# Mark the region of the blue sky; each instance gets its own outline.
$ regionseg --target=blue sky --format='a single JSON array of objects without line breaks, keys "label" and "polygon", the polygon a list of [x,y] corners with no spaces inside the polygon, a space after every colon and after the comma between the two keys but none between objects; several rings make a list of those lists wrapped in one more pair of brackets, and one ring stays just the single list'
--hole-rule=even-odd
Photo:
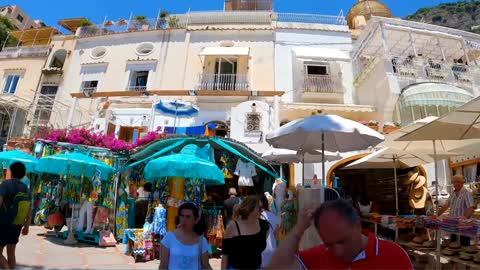
[{"label": "blue sky", "polygon": [[[131,12],[134,15],[143,15],[154,18],[156,17],[159,9],[170,11],[172,13],[184,13],[191,9],[192,11],[213,10],[223,10],[223,0],[75,0],[13,0],[9,2],[1,0],[1,4],[14,4],[18,5],[34,19],[40,19],[44,21],[49,25],[56,25],[57,21],[63,18],[87,17],[96,23],[102,23],[106,16],[112,20],[123,18],[128,19]],[[314,13],[330,15],[337,15],[342,9],[345,15],[348,11],[357,0],[275,0],[275,10],[279,12]],[[440,3],[457,2],[454,0],[384,0],[383,2],[387,4],[397,17],[404,17],[423,7],[434,6]]]}]

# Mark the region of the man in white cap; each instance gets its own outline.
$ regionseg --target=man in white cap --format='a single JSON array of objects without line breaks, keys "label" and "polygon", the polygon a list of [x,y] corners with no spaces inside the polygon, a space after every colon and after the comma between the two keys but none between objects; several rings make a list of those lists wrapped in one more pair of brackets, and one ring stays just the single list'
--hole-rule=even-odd
[{"label": "man in white cap", "polygon": [[[450,208],[450,216],[457,217],[470,218],[474,212],[475,208],[474,200],[472,194],[464,186],[465,178],[460,175],[456,175],[452,177],[452,182],[454,189],[453,193],[450,196],[446,204],[442,206],[438,213],[440,217],[446,210]],[[460,242],[462,246],[470,246],[470,237],[460,236]],[[452,235],[451,239],[453,242],[457,241],[457,235]]]}]

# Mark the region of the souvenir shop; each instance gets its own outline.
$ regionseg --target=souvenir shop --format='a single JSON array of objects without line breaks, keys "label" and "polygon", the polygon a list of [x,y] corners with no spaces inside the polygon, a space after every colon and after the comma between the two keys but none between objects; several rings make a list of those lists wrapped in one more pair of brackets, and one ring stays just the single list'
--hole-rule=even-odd
[{"label": "souvenir shop", "polygon": [[[114,246],[116,242],[112,235],[115,218],[115,177],[113,173],[106,178],[100,178],[100,174],[89,177],[70,174],[59,175],[46,173],[38,173],[36,180],[32,182],[34,214],[33,222],[37,225],[53,230],[57,236],[66,238],[69,231],[73,232],[76,239],[85,242],[102,246]],[[38,141],[35,145],[33,153],[35,157],[43,158],[67,152],[74,153],[87,153],[96,160],[100,160],[112,167],[123,158],[105,149],[65,143],[45,141]],[[69,228],[64,234],[60,233],[64,227]]]},{"label": "souvenir shop", "polygon": [[[273,168],[259,156],[244,145],[227,139],[211,138],[175,137],[156,142],[130,155],[134,162],[126,166],[120,177],[119,188],[119,202],[116,220],[117,228],[117,237],[122,239],[127,246],[126,254],[130,254],[140,261],[154,260],[159,255],[154,253],[158,248],[161,237],[176,228],[175,220],[178,214],[178,208],[184,201],[192,202],[201,207],[203,215],[207,223],[207,232],[211,255],[218,255],[218,250],[221,246],[224,231],[223,210],[223,202],[228,196],[229,187],[234,187],[239,191],[239,195],[247,195],[271,193],[274,181],[278,177]],[[156,177],[170,171],[171,175],[154,179],[148,179],[148,167],[156,167],[148,163],[158,162],[165,158],[169,159],[186,151],[207,160],[213,165],[210,170],[219,170],[221,183],[212,184],[199,177],[189,177],[173,172],[181,167],[173,165],[166,169],[155,173]]]}]

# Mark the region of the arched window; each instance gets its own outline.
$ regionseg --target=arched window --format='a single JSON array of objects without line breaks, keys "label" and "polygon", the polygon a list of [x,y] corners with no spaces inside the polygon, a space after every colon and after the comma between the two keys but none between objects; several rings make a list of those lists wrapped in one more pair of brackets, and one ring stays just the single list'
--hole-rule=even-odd
[{"label": "arched window", "polygon": [[57,68],[62,69],[64,65],[66,59],[67,53],[67,51],[63,49],[61,49],[56,51],[55,52],[49,66],[51,68]]}]

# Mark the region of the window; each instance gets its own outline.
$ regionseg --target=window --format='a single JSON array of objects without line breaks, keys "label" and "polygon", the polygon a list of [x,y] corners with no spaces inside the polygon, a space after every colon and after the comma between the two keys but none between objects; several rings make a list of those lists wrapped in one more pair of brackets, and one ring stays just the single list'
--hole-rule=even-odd
[{"label": "window", "polygon": [[62,49],[56,51],[53,56],[51,62],[49,66],[51,68],[55,68],[62,69],[67,55],[67,51]]},{"label": "window", "polygon": [[37,124],[42,125],[47,125],[50,120],[58,88],[58,86],[43,85],[40,91],[40,94],[38,98],[37,105],[35,110],[34,117],[37,121]]},{"label": "window", "polygon": [[84,91],[92,91],[92,92],[96,90],[98,85],[98,81],[83,81],[82,83],[81,90]]},{"label": "window", "polygon": [[249,112],[251,113],[247,113],[246,120],[246,132],[249,133],[256,133],[261,132],[261,114],[256,112]]},{"label": "window", "polygon": [[20,75],[8,75],[3,89],[3,93],[6,94],[15,94],[20,79]]},{"label": "window", "polygon": [[308,64],[305,66],[306,70],[306,73],[309,75],[329,75],[329,68],[328,64],[318,63],[320,64]]},{"label": "window", "polygon": [[23,23],[24,18],[22,18],[24,17],[19,14],[17,16],[18,17],[16,17],[19,22]]},{"label": "window", "polygon": [[148,79],[149,71],[131,71],[131,73],[128,86],[128,90],[139,91],[143,91],[147,90],[147,83]]},{"label": "window", "polygon": [[154,44],[149,42],[145,43],[143,43],[137,46],[136,51],[137,54],[143,56],[148,55],[152,53],[154,49]]},{"label": "window", "polygon": [[90,58],[97,59],[102,58],[106,53],[106,48],[104,47],[95,47],[91,52],[90,56],[92,57]]}]

